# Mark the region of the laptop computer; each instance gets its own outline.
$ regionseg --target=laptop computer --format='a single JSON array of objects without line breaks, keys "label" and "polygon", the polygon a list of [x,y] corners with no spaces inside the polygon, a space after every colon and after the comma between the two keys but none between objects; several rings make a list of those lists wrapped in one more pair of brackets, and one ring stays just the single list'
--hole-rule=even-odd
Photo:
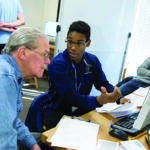
[{"label": "laptop computer", "polygon": [[140,110],[129,115],[124,117],[118,121],[112,124],[111,126],[112,128],[116,128],[120,129],[124,131],[128,134],[132,136],[135,136],[142,132],[146,130],[150,127],[150,90],[149,90],[146,97],[141,109]]}]

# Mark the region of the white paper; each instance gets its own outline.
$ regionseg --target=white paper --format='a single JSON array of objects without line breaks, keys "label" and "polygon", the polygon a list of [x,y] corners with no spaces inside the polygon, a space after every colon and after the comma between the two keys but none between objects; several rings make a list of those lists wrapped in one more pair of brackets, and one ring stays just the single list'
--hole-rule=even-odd
[{"label": "white paper", "polygon": [[45,32],[43,32],[47,35],[51,36],[56,37],[56,29],[58,24],[59,26],[59,23],[58,22],[48,21],[47,21],[45,25]]},{"label": "white paper", "polygon": [[115,103],[108,103],[108,104],[103,106],[99,108],[96,108],[97,113],[98,112],[107,113],[116,118],[122,117],[130,114],[136,111],[137,111],[136,106],[134,103],[127,103],[119,105],[116,107],[117,104]]},{"label": "white paper", "polygon": [[92,123],[79,120],[75,119],[65,118],[59,122],[59,125],[56,131],[51,140],[52,142],[52,146],[56,146],[66,148],[70,148],[80,150],[95,150],[96,148],[97,139],[97,135],[99,130],[99,125],[97,124]]},{"label": "white paper", "polygon": [[134,110],[130,110],[118,112],[113,112],[107,113],[110,115],[115,118],[119,118],[127,116],[133,113],[137,112],[137,109],[132,109]]},{"label": "white paper", "polygon": [[109,113],[114,112],[119,112],[123,111],[132,110],[134,108],[135,108],[137,107],[133,104],[135,103],[128,103],[117,105],[119,104],[113,103],[108,103],[99,108],[96,108],[96,111],[99,112],[105,112]]},{"label": "white paper", "polygon": [[105,140],[98,140],[97,150],[119,150],[119,143],[118,142],[114,142]]},{"label": "white paper", "polygon": [[141,87],[132,93],[145,97],[147,94],[149,90],[149,88],[143,88]]},{"label": "white paper", "polygon": [[146,97],[140,96],[132,93],[124,97],[130,99],[132,103],[134,103],[137,107],[141,107],[143,105],[145,98]]},{"label": "white paper", "polygon": [[146,150],[146,148],[137,140],[132,140],[128,141],[122,141],[121,143],[125,149],[126,150]]},{"label": "white paper", "polygon": [[97,112],[106,112],[115,110],[117,108],[121,107],[123,105],[119,105],[115,103],[108,103],[106,104],[105,104],[101,107],[100,108],[96,108]]}]

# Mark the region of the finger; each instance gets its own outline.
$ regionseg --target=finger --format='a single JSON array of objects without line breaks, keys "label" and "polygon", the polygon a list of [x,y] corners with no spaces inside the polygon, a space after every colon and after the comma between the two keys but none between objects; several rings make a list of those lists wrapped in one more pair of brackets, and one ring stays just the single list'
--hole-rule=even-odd
[{"label": "finger", "polygon": [[120,98],[121,96],[121,94],[120,89],[119,89],[116,87],[114,87],[114,90],[111,94],[112,99],[115,99],[116,100]]},{"label": "finger", "polygon": [[105,87],[101,87],[101,91],[102,93],[106,93],[107,92]]},{"label": "finger", "polygon": [[129,99],[125,98],[121,98],[120,100],[120,104],[130,103],[132,101]]},{"label": "finger", "polygon": [[131,103],[131,100],[126,98],[125,99],[126,104],[127,103]]}]

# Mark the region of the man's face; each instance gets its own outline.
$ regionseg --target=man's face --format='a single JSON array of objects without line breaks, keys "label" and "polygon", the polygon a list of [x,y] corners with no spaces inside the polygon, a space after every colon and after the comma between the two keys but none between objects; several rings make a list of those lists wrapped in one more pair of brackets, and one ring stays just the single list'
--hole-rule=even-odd
[{"label": "man's face", "polygon": [[38,44],[39,42],[39,47],[36,49],[32,51],[30,50],[28,50],[26,63],[27,61],[26,68],[27,73],[25,74],[28,74],[27,77],[29,76],[30,77],[38,77],[38,78],[42,77],[44,71],[45,65],[45,64],[49,64],[50,63],[49,54],[50,50],[49,52],[49,44],[48,40],[45,39],[40,37],[41,38],[37,38]]},{"label": "man's face", "polygon": [[67,41],[67,47],[69,55],[72,61],[76,63],[80,63],[82,59],[86,46],[87,48],[90,44],[90,41],[86,42],[86,38],[85,35],[77,32],[71,32],[68,34]]}]

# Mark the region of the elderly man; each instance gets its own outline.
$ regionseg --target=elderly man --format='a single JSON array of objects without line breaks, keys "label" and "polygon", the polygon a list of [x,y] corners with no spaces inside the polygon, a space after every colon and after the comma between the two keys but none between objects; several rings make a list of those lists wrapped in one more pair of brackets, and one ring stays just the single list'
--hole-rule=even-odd
[{"label": "elderly man", "polygon": [[[8,41],[3,51],[3,53],[0,57],[0,93],[1,91],[0,98],[0,137],[0,149],[3,150],[29,149],[34,150],[39,150],[41,149],[37,142],[27,128],[21,121],[18,117],[18,115],[22,108],[21,96],[22,90],[22,86],[24,82],[23,78],[36,77],[42,77],[44,70],[44,65],[50,63],[49,56],[49,43],[47,37],[42,33],[38,30],[30,27],[25,27],[17,30],[13,32]],[[21,147],[17,145],[17,140],[20,142],[18,142]]]}]

